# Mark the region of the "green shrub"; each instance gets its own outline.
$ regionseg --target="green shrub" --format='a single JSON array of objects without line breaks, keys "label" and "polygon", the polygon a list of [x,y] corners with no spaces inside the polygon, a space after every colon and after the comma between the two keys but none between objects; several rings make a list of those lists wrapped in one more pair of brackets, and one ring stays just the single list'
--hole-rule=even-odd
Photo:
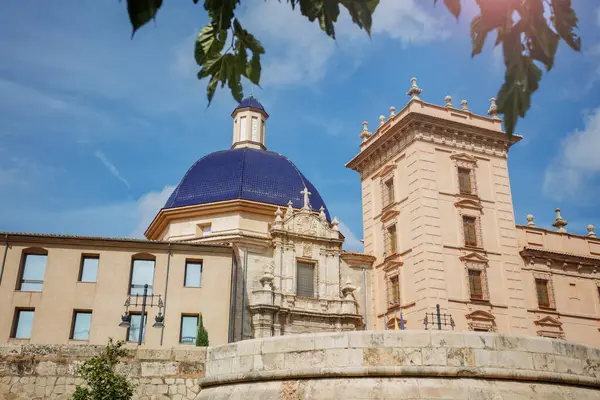
[{"label": "green shrub", "polygon": [[202,315],[200,315],[198,328],[196,340],[196,346],[208,346],[209,342],[208,333],[203,324],[203,320]]},{"label": "green shrub", "polygon": [[127,352],[123,347],[124,341],[113,342],[112,337],[101,355],[90,358],[77,368],[77,375],[85,380],[85,386],[78,386],[72,397],[73,400],[128,400],[132,399],[135,386],[127,377],[114,371],[116,366],[122,358],[126,356]]}]

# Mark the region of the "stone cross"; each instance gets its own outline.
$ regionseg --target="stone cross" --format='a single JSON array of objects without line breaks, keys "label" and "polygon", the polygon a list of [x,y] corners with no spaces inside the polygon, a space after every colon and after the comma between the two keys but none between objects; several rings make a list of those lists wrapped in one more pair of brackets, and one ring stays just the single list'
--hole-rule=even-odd
[{"label": "stone cross", "polygon": [[306,186],[303,191],[299,192],[304,196],[304,203],[303,208],[306,209],[310,209],[309,200],[309,195],[313,194],[307,190]]}]

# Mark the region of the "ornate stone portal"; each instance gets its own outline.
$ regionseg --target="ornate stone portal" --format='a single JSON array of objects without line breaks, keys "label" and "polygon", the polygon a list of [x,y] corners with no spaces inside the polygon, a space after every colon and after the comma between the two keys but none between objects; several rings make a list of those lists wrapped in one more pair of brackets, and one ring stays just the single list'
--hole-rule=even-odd
[{"label": "ornate stone portal", "polygon": [[[265,266],[264,272],[260,278],[260,288],[253,291],[250,306],[254,337],[267,337],[298,333],[354,330],[362,325],[362,317],[358,312],[358,308],[354,293],[357,289],[348,278],[343,285],[340,267],[343,240],[338,229],[339,222],[335,219],[329,224],[323,209],[319,212],[312,211],[309,205],[309,192],[305,189],[302,193],[304,197],[304,207],[296,211],[289,205],[285,213],[278,207],[270,232],[273,243],[273,261]],[[299,267],[300,263],[308,272],[303,273],[304,296],[299,295]]]}]

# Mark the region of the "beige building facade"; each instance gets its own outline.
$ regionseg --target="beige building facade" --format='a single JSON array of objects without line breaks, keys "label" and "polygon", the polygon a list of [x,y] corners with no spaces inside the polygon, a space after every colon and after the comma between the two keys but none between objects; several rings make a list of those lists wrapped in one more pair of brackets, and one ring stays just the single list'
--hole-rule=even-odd
[{"label": "beige building facade", "polygon": [[361,174],[365,253],[374,256],[372,299],[374,317],[369,329],[382,329],[395,326],[401,317],[406,329],[424,329],[425,313],[432,312],[438,303],[443,313],[451,315],[456,330],[494,331],[563,338],[598,346],[600,342],[600,274],[600,244],[590,224],[586,237],[568,234],[564,228],[566,224],[557,209],[556,232],[536,228],[531,215],[527,227],[515,224],[507,161],[509,148],[522,138],[516,135],[510,138],[503,132],[494,98],[487,117],[473,114],[464,100],[455,108],[449,95],[444,106],[426,103],[419,97],[422,91],[413,79],[408,104],[397,114],[392,106],[389,118],[381,115],[379,128],[371,134],[365,121],[361,135],[360,153],[346,165]]},{"label": "beige building facade", "polygon": [[[152,347],[195,344],[197,320],[201,314],[212,344],[228,343],[229,317],[229,301],[213,301],[229,291],[233,258],[231,246],[221,245],[205,245],[121,239],[51,235],[17,234],[3,234],[3,261],[0,276],[0,336],[3,342],[18,344],[105,344],[109,338],[137,343],[139,335],[142,297],[134,294],[143,294],[143,284],[149,284],[148,293],[156,296],[148,298],[143,344]],[[130,327],[119,326],[125,311],[130,317]],[[164,318],[163,327],[154,327],[159,310]],[[158,309],[159,297],[163,307]],[[129,307],[124,306],[129,298]]]},{"label": "beige building facade", "polygon": [[461,331],[493,331],[570,340],[600,347],[600,244],[591,225],[587,237],[566,233],[566,222],[557,210],[556,232],[536,227],[531,215],[524,226],[515,223],[507,160],[509,149],[522,138],[516,135],[509,138],[503,131],[493,98],[488,117],[471,113],[465,100],[456,108],[448,96],[444,106],[424,102],[420,97],[422,91],[413,79],[408,104],[398,112],[392,107],[372,134],[364,122],[359,154],[346,165],[361,174],[364,252],[343,251],[344,238],[317,189],[287,157],[267,149],[267,112],[255,98],[244,99],[232,113],[232,148],[205,155],[192,165],[140,240],[4,233],[4,249],[0,275],[0,342],[43,344],[85,343],[102,344],[110,337],[136,342],[139,337],[140,298],[147,283],[152,305],[148,310],[143,345],[171,347],[191,344],[201,315],[213,345],[289,334],[367,330],[436,328],[428,315],[437,308],[448,317],[443,329]]}]

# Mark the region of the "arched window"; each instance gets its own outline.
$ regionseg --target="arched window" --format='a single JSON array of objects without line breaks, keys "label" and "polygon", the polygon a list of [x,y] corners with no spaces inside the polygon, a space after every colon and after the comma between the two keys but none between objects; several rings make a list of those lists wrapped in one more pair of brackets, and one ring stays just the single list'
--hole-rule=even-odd
[{"label": "arched window", "polygon": [[153,286],[155,263],[156,256],[146,253],[141,253],[132,256],[131,272],[130,277],[130,295],[142,295],[144,291],[144,285],[148,285],[148,293],[149,295],[153,293]]},{"label": "arched window", "polygon": [[20,269],[16,289],[22,291],[32,291],[41,292],[42,290],[48,254],[48,250],[41,248],[28,248],[23,250]]}]

